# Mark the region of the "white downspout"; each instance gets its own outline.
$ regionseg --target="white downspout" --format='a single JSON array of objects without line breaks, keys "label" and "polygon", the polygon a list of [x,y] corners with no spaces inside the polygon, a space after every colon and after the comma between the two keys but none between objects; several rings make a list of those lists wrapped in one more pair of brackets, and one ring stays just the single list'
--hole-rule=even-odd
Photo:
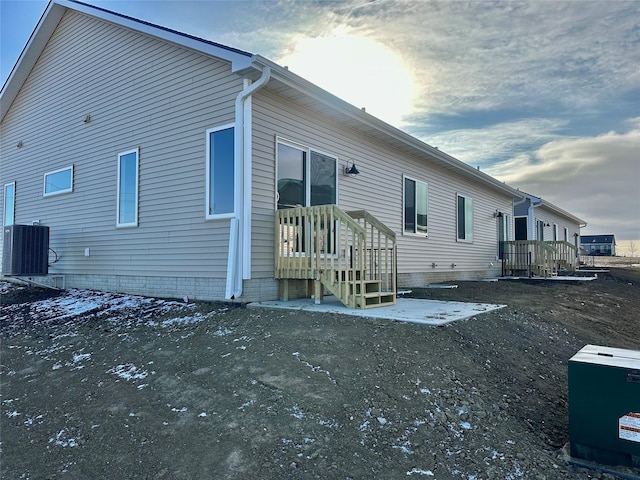
[{"label": "white downspout", "polygon": [[[236,299],[241,296],[243,285],[243,241],[245,233],[245,221],[249,224],[248,228],[250,229],[251,187],[251,153],[250,148],[245,148],[245,139],[252,134],[249,128],[245,133],[245,119],[244,110],[245,100],[269,81],[271,73],[270,67],[264,67],[261,77],[257,81],[250,85],[246,83],[243,89],[236,98],[235,105],[234,150],[234,216],[231,220],[230,227],[227,272],[225,299]],[[245,204],[248,205],[249,213],[245,213]]]},{"label": "white downspout", "polygon": [[535,227],[535,211],[534,213],[535,208],[543,204],[543,199],[536,203],[531,199],[530,204],[528,211],[529,227],[530,236],[529,240],[538,240],[535,238],[533,238],[536,232]]}]

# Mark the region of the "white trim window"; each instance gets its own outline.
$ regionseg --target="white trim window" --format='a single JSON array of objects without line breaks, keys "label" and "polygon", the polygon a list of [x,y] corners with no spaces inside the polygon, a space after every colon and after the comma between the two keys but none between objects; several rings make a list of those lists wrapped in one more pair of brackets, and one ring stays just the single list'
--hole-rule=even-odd
[{"label": "white trim window", "polygon": [[126,151],[118,154],[117,193],[117,212],[116,227],[133,227],[138,226],[139,179],[139,152],[137,148],[132,150]]},{"label": "white trim window", "polygon": [[564,227],[564,241],[567,242],[569,241],[569,231],[567,227]]},{"label": "white trim window", "polygon": [[44,197],[57,195],[66,193],[73,192],[74,166],[73,165],[53,171],[44,174],[43,191],[43,195]]},{"label": "white trim window", "polygon": [[414,234],[422,236],[428,236],[428,184],[424,182],[403,175],[403,234]]},{"label": "white trim window", "polygon": [[456,219],[457,241],[470,243],[473,242],[474,212],[473,198],[458,194],[456,195],[456,209],[457,217]]},{"label": "white trim window", "polygon": [[504,242],[511,240],[511,218],[509,214],[505,213],[501,213],[501,214],[497,216],[498,224],[498,259],[504,259]]},{"label": "white trim window", "polygon": [[559,228],[558,224],[554,223],[553,226],[553,239],[554,241],[558,241],[560,240],[559,235]]},{"label": "white trim window", "polygon": [[4,210],[3,225],[6,226],[13,225],[15,222],[15,203],[16,183],[12,182],[4,185],[4,201],[3,199]]},{"label": "white trim window", "polygon": [[338,160],[337,156],[276,137],[276,209],[284,209],[299,206],[311,206],[337,204],[338,194],[337,184]]},{"label": "white trim window", "polygon": [[215,219],[232,218],[235,213],[235,181],[234,140],[234,124],[228,124],[206,130],[206,219]]},{"label": "white trim window", "polygon": [[540,220],[536,220],[536,240],[540,241],[544,241],[544,221]]}]

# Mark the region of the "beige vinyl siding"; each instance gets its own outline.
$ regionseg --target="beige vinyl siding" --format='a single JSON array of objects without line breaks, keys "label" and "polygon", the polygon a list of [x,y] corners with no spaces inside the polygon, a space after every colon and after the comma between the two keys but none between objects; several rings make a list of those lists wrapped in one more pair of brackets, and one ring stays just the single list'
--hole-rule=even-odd
[{"label": "beige vinyl siding", "polygon": [[[67,11],[3,121],[1,137],[2,169],[0,182],[17,181],[16,222],[29,224],[36,219],[50,227],[51,245],[61,260],[50,269],[50,273],[144,275],[224,278],[226,274],[229,221],[205,221],[205,129],[234,122],[234,98],[242,88],[242,79],[230,73],[230,64],[77,12]],[[117,154],[139,147],[139,227],[116,229]],[[74,166],[74,193],[42,198],[43,173],[70,165]],[[84,257],[84,248],[90,248],[90,257]],[[82,122],[87,114],[92,116],[89,123]],[[24,148],[16,148],[18,141],[23,141]]]},{"label": "beige vinyl siding", "polygon": [[575,245],[575,234],[580,235],[580,230],[579,226],[563,216],[556,213],[548,209],[543,205],[534,209],[534,217],[535,215],[534,228],[535,226],[535,221],[539,220],[550,226],[544,226],[544,241],[553,241],[553,234],[554,224],[558,224],[558,241],[564,241],[564,228],[568,228],[568,242]]},{"label": "beige vinyl siding", "polygon": [[[325,116],[309,111],[266,90],[257,93],[253,103],[253,161],[253,244],[254,248],[253,267],[254,276],[273,276],[275,177],[275,138],[279,136],[338,157],[338,205],[345,210],[366,209],[398,234],[398,273],[439,272],[444,270],[465,271],[486,271],[497,256],[497,221],[493,215],[496,209],[508,213],[512,211],[512,197],[432,164],[428,160],[420,159],[399,151],[376,139],[339,124]],[[403,174],[427,183],[429,187],[429,238],[402,234],[403,212],[402,208]],[[456,242],[456,197],[458,193],[474,199],[474,239],[472,243]],[[354,179],[341,174],[347,160],[354,161],[361,173]],[[432,262],[438,263],[437,269],[432,269]]]}]

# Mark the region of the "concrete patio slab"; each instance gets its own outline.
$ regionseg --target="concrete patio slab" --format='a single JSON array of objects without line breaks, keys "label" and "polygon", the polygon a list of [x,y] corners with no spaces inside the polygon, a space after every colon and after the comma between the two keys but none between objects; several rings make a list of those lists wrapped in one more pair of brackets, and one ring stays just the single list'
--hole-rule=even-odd
[{"label": "concrete patio slab", "polygon": [[314,312],[333,313],[368,318],[393,320],[435,326],[443,325],[458,320],[466,319],[474,316],[504,307],[504,305],[442,301],[416,299],[398,298],[395,305],[386,306],[367,309],[354,309],[346,307],[334,296],[326,296],[321,304],[315,304],[313,299],[297,299],[286,301],[272,301],[256,302],[248,304],[248,308],[265,308],[294,310]]}]

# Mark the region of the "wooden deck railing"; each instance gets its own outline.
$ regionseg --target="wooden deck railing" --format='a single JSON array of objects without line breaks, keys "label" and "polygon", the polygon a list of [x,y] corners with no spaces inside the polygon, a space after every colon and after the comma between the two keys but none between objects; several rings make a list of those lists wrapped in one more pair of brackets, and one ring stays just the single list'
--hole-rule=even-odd
[{"label": "wooden deck railing", "polygon": [[350,211],[346,213],[359,223],[365,230],[365,237],[367,245],[365,256],[365,261],[367,276],[367,280],[380,280],[382,291],[395,292],[397,272],[396,262],[397,258],[396,253],[396,233],[365,210],[359,210],[357,211]]},{"label": "wooden deck railing", "polygon": [[[346,305],[355,308],[363,308],[377,304],[395,302],[396,253],[395,234],[367,212],[354,212],[352,216],[333,205],[279,209],[276,213],[276,248],[275,277],[279,279],[307,279],[320,282]],[[320,289],[316,285],[316,296]]]},{"label": "wooden deck railing", "polygon": [[534,240],[520,240],[518,241],[505,241],[502,248],[503,264],[503,276],[512,275],[540,276],[547,277],[557,273],[561,270],[576,271],[576,248],[568,242],[560,241],[547,242]]},{"label": "wooden deck railing", "polygon": [[575,271],[578,264],[577,248],[569,242],[565,241],[546,241],[545,243],[551,246],[555,249],[553,260],[557,270]]}]

